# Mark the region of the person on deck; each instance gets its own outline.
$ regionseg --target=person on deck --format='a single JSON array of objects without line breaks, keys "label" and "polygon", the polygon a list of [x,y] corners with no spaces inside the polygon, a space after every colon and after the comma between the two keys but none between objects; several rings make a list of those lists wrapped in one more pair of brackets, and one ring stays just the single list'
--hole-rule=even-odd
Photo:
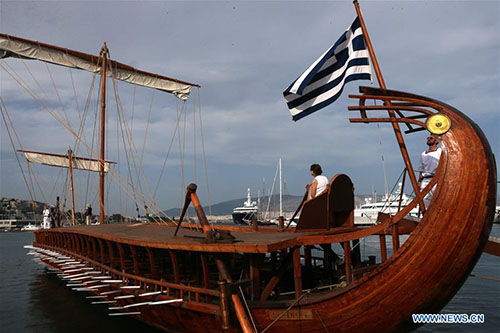
[{"label": "person on deck", "polygon": [[[442,150],[438,145],[439,143],[439,139],[437,135],[430,135],[427,140],[428,149],[422,153],[420,159],[420,163],[418,171],[420,171],[419,178],[419,185],[421,191],[429,184],[434,176],[439,164],[439,162]],[[427,208],[433,195],[435,189],[435,185],[428,193],[424,198],[424,203],[426,208]]]},{"label": "person on deck", "polygon": [[55,228],[56,226],[56,210],[55,206],[50,206],[50,228]]},{"label": "person on deck", "polygon": [[51,213],[50,209],[48,205],[45,205],[43,212],[43,221],[42,228],[45,229],[50,229],[51,225]]},{"label": "person on deck", "polygon": [[84,213],[86,225],[91,225],[92,215],[92,208],[90,204],[88,204]]},{"label": "person on deck", "polygon": [[320,194],[326,190],[328,183],[328,178],[322,175],[322,169],[320,165],[318,164],[313,164],[310,166],[310,170],[311,174],[314,178],[309,189],[309,199],[315,198],[316,197]]}]

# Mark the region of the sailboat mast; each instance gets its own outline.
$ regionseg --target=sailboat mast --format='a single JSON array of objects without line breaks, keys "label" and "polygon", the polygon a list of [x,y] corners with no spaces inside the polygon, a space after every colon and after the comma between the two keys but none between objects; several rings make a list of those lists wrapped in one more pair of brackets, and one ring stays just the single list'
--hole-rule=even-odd
[{"label": "sailboat mast", "polygon": [[106,75],[107,59],[109,52],[105,42],[101,49],[100,54],[102,62],[101,82],[101,115],[100,138],[100,156],[99,160],[100,164],[99,179],[99,220],[100,224],[104,224],[104,218],[105,214],[104,209],[104,197],[105,185],[104,178],[105,174],[104,170],[105,152],[105,120],[106,98]]},{"label": "sailboat mast", "polygon": [[283,215],[283,211],[282,192],[282,160],[280,157],[279,162],[279,200],[279,207],[280,211],[279,216],[282,217]]}]

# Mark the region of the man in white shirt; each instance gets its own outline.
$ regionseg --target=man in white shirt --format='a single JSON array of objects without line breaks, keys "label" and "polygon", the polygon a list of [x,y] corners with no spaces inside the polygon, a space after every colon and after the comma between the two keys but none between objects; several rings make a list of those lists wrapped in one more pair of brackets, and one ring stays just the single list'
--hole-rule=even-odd
[{"label": "man in white shirt", "polygon": [[[420,172],[419,178],[420,190],[422,191],[431,181],[434,176],[436,171],[438,167],[442,149],[438,147],[439,141],[438,136],[432,135],[427,138],[427,144],[429,148],[421,154],[420,161],[420,165],[418,169]],[[426,208],[427,208],[433,195],[435,189],[435,185],[428,193],[424,198],[424,203]]]},{"label": "man in white shirt", "polygon": [[43,211],[43,223],[42,228],[45,229],[50,229],[51,227],[51,214],[49,206],[46,205]]},{"label": "man in white shirt", "polygon": [[320,165],[318,164],[312,164],[310,168],[311,174],[314,178],[311,185],[309,189],[309,199],[317,197],[320,194],[326,190],[328,183],[328,178],[322,175],[322,170]]}]

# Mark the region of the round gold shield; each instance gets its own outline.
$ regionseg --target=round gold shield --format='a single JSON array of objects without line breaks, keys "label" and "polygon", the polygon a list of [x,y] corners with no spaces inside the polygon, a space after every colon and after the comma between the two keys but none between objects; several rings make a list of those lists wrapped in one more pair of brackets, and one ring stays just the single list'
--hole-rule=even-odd
[{"label": "round gold shield", "polygon": [[427,129],[430,133],[440,135],[445,133],[450,129],[451,125],[451,121],[446,115],[442,114],[434,114],[427,119],[426,124]]}]

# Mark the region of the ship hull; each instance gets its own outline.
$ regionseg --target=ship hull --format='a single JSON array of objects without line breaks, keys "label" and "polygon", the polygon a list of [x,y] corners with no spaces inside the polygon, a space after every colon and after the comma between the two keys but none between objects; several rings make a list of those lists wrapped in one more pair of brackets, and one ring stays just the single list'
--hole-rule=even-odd
[{"label": "ship hull", "polygon": [[244,213],[233,213],[232,216],[233,221],[235,224],[244,225],[248,225],[250,224],[252,220],[257,218],[257,213],[255,212],[248,212]]},{"label": "ship hull", "polygon": [[[138,310],[140,319],[165,330],[186,332],[243,330],[245,307],[238,308],[239,290],[257,290],[265,286],[259,298],[252,293],[247,302],[247,315],[255,324],[257,331],[278,332],[319,332],[326,331],[354,332],[399,331],[415,328],[416,324],[412,322],[412,313],[438,313],[462,286],[477,262],[488,239],[494,217],[496,194],[496,167],[490,147],[480,129],[462,113],[442,103],[424,97],[384,90],[364,89],[372,95],[380,95],[421,105],[429,105],[450,117],[453,128],[442,137],[443,149],[439,170],[435,177],[437,186],[427,212],[403,245],[390,257],[358,276],[345,287],[321,292],[302,292],[302,285],[308,281],[302,278],[301,247],[340,243],[349,249],[349,242],[370,235],[379,235],[388,224],[359,230],[319,232],[269,232],[244,229],[247,234],[235,234],[237,242],[208,243],[202,240],[188,243],[194,236],[183,230],[184,234],[165,241],[159,234],[159,226],[147,226],[152,230],[143,237],[128,236],[124,226],[95,226],[37,231],[34,247],[78,259],[99,272],[120,279],[123,285],[139,285],[141,292],[160,290],[162,294],[141,302],[153,302],[182,299],[179,303],[158,306],[147,304],[130,307],[132,300],[118,300],[108,295],[106,299],[117,303],[123,312]],[[287,270],[287,252],[294,257],[292,285],[295,278],[295,298],[283,299],[269,297],[275,279]],[[222,271],[215,275],[209,271],[219,259],[234,263],[238,253],[248,254],[247,259],[233,265],[234,275],[244,282],[230,293],[224,286],[232,281],[221,281]],[[268,280],[259,277],[258,266],[264,255],[278,252],[284,257],[282,266],[273,270],[266,285],[258,285]],[[194,269],[190,262],[201,263],[202,271],[194,272],[193,276],[203,276],[200,281],[192,280],[180,281],[181,271]],[[166,276],[157,276],[156,272],[165,263],[174,265],[173,271],[164,269]],[[241,267],[242,263],[250,264],[249,274]],[[122,290],[120,286],[111,285],[105,290]],[[130,230],[139,230],[140,226],[130,226]],[[164,225],[165,230],[174,228]],[[346,256],[345,265],[347,271],[348,263]]]}]

